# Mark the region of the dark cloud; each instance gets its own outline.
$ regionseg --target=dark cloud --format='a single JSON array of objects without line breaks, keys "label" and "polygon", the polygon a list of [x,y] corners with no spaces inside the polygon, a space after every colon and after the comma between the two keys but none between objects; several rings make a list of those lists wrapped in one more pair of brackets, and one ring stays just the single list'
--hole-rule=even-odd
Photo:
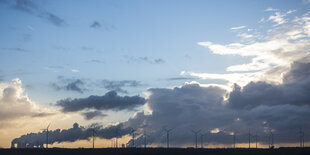
[{"label": "dark cloud", "polygon": [[86,120],[90,120],[96,117],[104,117],[108,115],[104,114],[100,111],[91,111],[89,112],[83,112],[82,114]]},{"label": "dark cloud", "polygon": [[75,79],[65,78],[61,76],[59,76],[58,79],[59,80],[55,83],[51,83],[50,86],[56,90],[59,91],[59,90],[70,91],[81,93],[84,93],[84,91],[88,90],[85,88],[84,87],[85,84],[83,80],[79,79]]},{"label": "dark cloud", "polygon": [[162,64],[166,62],[164,60],[160,58],[156,58],[146,57],[147,56],[143,57],[137,57],[129,56],[125,56],[126,60],[127,58],[127,63],[135,62],[136,63],[142,63],[157,64]]},{"label": "dark cloud", "polygon": [[[194,144],[194,135],[190,130],[200,130],[204,135],[206,144],[220,144],[231,145],[233,141],[232,134],[236,134],[237,139],[236,143],[247,143],[250,130],[252,140],[254,140],[253,135],[257,133],[259,137],[258,142],[262,144],[268,144],[268,137],[272,131],[275,137],[275,143],[299,143],[299,137],[298,132],[300,127],[306,132],[305,142],[309,142],[310,139],[307,132],[310,130],[310,73],[310,63],[306,62],[296,62],[291,65],[291,69],[284,75],[282,84],[271,84],[264,82],[252,82],[243,87],[235,85],[232,92],[228,92],[222,88],[217,86],[202,86],[198,84],[186,84],[181,87],[169,88],[153,88],[148,90],[149,94],[147,101],[137,96],[133,97],[120,97],[114,92],[110,92],[103,96],[92,96],[82,99],[67,99],[58,101],[57,105],[62,107],[64,112],[85,110],[89,109],[104,110],[108,109],[113,110],[130,109],[145,103],[151,113],[142,111],[137,113],[132,118],[120,124],[125,128],[132,128],[136,129],[136,146],[143,145],[143,132],[146,131],[148,135],[147,143],[162,146],[166,141],[165,133],[162,128],[174,128],[170,135],[170,142],[171,146],[186,146]],[[131,98],[132,102],[118,103]],[[132,139],[127,144],[132,146]]]},{"label": "dark cloud", "polygon": [[247,85],[241,89],[240,86],[236,85],[234,87],[234,91],[230,92],[229,101],[232,107],[238,109],[251,109],[261,105],[271,106],[276,105],[285,105],[285,104],[301,106],[310,106],[310,96],[308,95],[310,92],[310,63],[295,62],[291,67],[291,70],[284,76],[283,80],[283,84],[279,85],[275,85],[264,82],[252,82]]},{"label": "dark cloud", "polygon": [[115,92],[123,93],[127,94],[128,92],[122,88],[125,87],[138,87],[142,86],[141,82],[140,81],[130,80],[114,81],[107,80],[103,80],[101,81],[105,89],[112,91],[117,91]]},{"label": "dark cloud", "polygon": [[51,113],[41,112],[42,113],[38,113],[32,114],[31,118],[32,117],[43,117],[55,115],[55,113]]},{"label": "dark cloud", "polygon": [[[131,129],[130,128],[126,128],[121,124],[106,127],[96,124],[91,125],[88,127],[79,126],[79,124],[75,123],[72,128],[67,129],[63,129],[49,130],[49,141],[48,139],[49,144],[65,142],[73,142],[79,140],[89,140],[92,136],[92,131],[95,130],[97,134],[96,133],[96,137],[98,137],[106,139],[111,139],[117,137],[121,137],[130,133]],[[43,144],[46,144],[46,131],[42,131],[44,132],[32,133],[26,134],[12,140],[12,144],[17,144],[18,149],[19,148],[24,148],[29,147],[27,148],[38,147],[43,147]]]},{"label": "dark cloud", "polygon": [[[146,115],[142,112],[136,115],[123,124],[139,129],[146,129],[150,135],[149,140],[150,144],[161,144],[165,143],[164,131],[161,129],[165,126],[176,129],[172,131],[170,140],[172,145],[182,146],[193,143],[194,134],[189,131],[192,129],[202,129],[204,134],[206,143],[217,144],[232,144],[232,133],[235,133],[237,137],[237,143],[247,143],[249,130],[251,131],[252,136],[257,132],[259,137],[258,142],[264,144],[268,144],[268,137],[271,131],[275,134],[276,143],[298,143],[299,138],[297,132],[301,126],[305,132],[310,130],[310,96],[308,95],[310,92],[310,63],[304,62],[295,62],[288,73],[284,75],[282,84],[275,85],[264,82],[252,82],[242,88],[235,84],[234,90],[227,95],[225,91],[218,87],[203,87],[193,84],[189,84],[179,88],[169,89],[150,89],[150,95],[146,106],[152,111],[152,115]],[[138,137],[137,144],[143,144],[143,137]],[[223,100],[223,96],[229,97],[227,101]],[[142,131],[138,134],[142,135]]]},{"label": "dark cloud", "polygon": [[171,81],[187,80],[197,80],[197,78],[189,77],[172,77],[174,78],[169,78],[166,80]]},{"label": "dark cloud", "polygon": [[80,111],[86,109],[108,110],[112,110],[116,111],[123,110],[132,110],[137,107],[142,105],[146,102],[145,99],[139,96],[127,96],[121,97],[123,96],[118,96],[116,92],[115,91],[111,91],[102,96],[90,96],[86,98],[75,99],[71,99],[69,98],[57,101],[57,106],[58,106],[62,107],[62,111],[65,112],[69,112]]},{"label": "dark cloud", "polygon": [[101,28],[101,24],[97,21],[95,21],[89,26],[92,28]]},{"label": "dark cloud", "polygon": [[56,15],[48,11],[43,9],[43,8],[37,6],[33,1],[29,0],[17,0],[13,1],[2,1],[11,6],[12,6],[13,9],[30,14],[40,18],[44,19],[53,24],[57,26],[61,26],[65,25],[65,21],[63,19]]}]

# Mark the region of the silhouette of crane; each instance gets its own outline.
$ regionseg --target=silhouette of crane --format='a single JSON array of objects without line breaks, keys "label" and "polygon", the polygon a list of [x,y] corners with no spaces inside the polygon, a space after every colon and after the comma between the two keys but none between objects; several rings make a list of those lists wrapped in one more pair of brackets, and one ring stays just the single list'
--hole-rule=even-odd
[{"label": "silhouette of crane", "polygon": [[169,148],[169,135],[172,130],[173,130],[173,128],[169,129],[164,128],[162,129],[166,132],[167,138],[167,148]]},{"label": "silhouette of crane", "polygon": [[194,131],[196,130],[191,130],[195,135],[195,148],[197,149],[198,148],[197,141],[197,137],[198,133],[202,130],[200,129],[198,130]]},{"label": "silhouette of crane", "polygon": [[40,130],[46,131],[46,148],[48,148],[48,138],[49,128],[51,123],[50,122],[46,129],[42,129]]}]

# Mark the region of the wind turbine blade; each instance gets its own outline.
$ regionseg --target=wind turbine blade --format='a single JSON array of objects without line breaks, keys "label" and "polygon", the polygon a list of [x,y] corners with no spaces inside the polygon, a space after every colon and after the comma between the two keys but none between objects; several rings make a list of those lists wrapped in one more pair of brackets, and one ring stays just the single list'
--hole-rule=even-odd
[{"label": "wind turbine blade", "polygon": [[47,129],[50,127],[51,123],[49,123],[49,126],[48,124]]}]

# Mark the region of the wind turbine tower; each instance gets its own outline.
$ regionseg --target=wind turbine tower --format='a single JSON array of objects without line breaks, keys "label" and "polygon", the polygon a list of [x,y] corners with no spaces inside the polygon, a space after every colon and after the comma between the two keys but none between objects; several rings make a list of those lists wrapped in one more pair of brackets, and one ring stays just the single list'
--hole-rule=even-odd
[{"label": "wind turbine tower", "polygon": [[95,134],[97,134],[95,130],[96,129],[92,129],[92,139],[93,145],[92,146],[94,150],[95,140]]},{"label": "wind turbine tower", "polygon": [[299,132],[300,140],[300,147],[304,147],[304,132],[303,132],[301,127]]},{"label": "wind turbine tower", "polygon": [[136,130],[132,128],[131,132],[132,136],[133,147],[135,147],[135,132]]},{"label": "wind turbine tower", "polygon": [[173,128],[169,129],[164,128],[163,130],[166,131],[167,139],[167,148],[169,148],[169,136],[170,132],[174,129]]},{"label": "wind turbine tower", "polygon": [[195,148],[197,149],[198,148],[197,141],[197,137],[198,133],[202,130],[196,130],[198,131],[192,130],[191,130],[195,135]]},{"label": "wind turbine tower", "polygon": [[48,148],[48,136],[49,130],[48,130],[50,126],[51,122],[47,127],[46,129],[42,129],[40,130],[46,131],[46,148]]},{"label": "wind turbine tower", "polygon": [[251,133],[249,128],[248,138],[249,144],[249,150],[251,147]]},{"label": "wind turbine tower", "polygon": [[201,144],[201,148],[203,148],[204,143],[203,140],[203,136],[205,135],[201,134],[200,136]]}]

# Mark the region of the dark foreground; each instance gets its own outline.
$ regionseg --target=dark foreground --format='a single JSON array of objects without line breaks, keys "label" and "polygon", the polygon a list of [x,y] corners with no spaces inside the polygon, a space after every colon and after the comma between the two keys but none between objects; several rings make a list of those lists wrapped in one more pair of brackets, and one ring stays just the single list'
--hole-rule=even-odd
[{"label": "dark foreground", "polygon": [[97,149],[71,149],[53,148],[48,149],[0,149],[0,155],[127,155],[136,154],[143,155],[147,154],[154,155],[152,154],[171,155],[173,154],[178,155],[310,155],[310,148],[289,148],[267,149],[212,149],[208,149],[176,148],[164,149],[166,148],[126,148],[120,149],[122,148],[116,149],[111,148]]}]

